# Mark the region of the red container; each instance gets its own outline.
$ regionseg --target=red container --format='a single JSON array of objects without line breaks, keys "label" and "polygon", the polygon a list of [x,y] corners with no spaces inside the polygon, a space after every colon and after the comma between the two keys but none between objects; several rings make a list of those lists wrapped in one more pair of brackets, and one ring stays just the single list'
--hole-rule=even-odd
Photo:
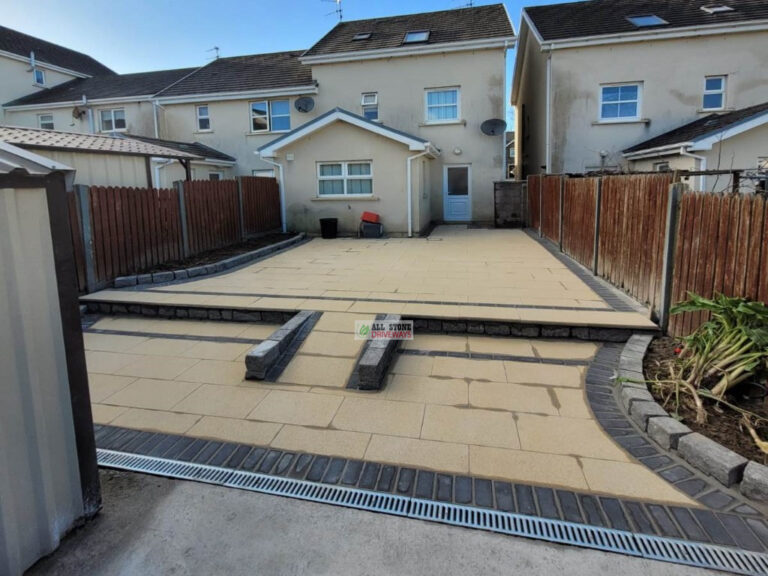
[{"label": "red container", "polygon": [[380,219],[379,215],[375,213],[365,211],[365,212],[362,213],[361,220],[364,222],[375,223],[379,223]]}]

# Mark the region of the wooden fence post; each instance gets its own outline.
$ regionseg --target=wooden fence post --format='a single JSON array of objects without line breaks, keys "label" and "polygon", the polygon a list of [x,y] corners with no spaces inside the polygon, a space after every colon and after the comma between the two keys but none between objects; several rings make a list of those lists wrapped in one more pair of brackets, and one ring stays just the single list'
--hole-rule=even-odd
[{"label": "wooden fence post", "polygon": [[602,177],[598,177],[597,184],[595,207],[594,243],[593,248],[593,260],[592,269],[593,275],[598,275],[599,241],[600,222],[601,210],[602,182]]},{"label": "wooden fence post", "polygon": [[86,286],[88,293],[95,292],[98,288],[96,279],[93,235],[91,215],[89,187],[84,185],[75,185],[74,187],[80,214],[81,229],[84,248],[84,254],[86,278]]},{"label": "wooden fence post", "polygon": [[665,333],[669,323],[669,312],[671,305],[672,287],[674,268],[674,262],[679,202],[685,185],[679,182],[670,185],[668,197],[666,229],[665,231],[662,274],[661,303],[659,313],[659,326]]},{"label": "wooden fence post", "polygon": [[559,204],[559,251],[563,253],[563,226],[564,204],[564,188],[565,176],[560,176]]},{"label": "wooden fence post", "polygon": [[246,233],[244,216],[243,193],[243,189],[242,176],[237,176],[236,179],[237,183],[238,203],[239,220],[240,230],[240,238],[243,242],[246,238]]},{"label": "wooden fence post", "polygon": [[185,198],[184,187],[184,181],[175,181],[174,186],[177,190],[179,205],[179,213],[182,237],[182,249],[184,258],[188,258],[190,254],[187,218]]},{"label": "wooden fence post", "polygon": [[538,234],[539,238],[542,238],[542,224],[543,216],[542,195],[543,181],[544,175],[540,174],[538,179],[539,185],[539,219]]}]

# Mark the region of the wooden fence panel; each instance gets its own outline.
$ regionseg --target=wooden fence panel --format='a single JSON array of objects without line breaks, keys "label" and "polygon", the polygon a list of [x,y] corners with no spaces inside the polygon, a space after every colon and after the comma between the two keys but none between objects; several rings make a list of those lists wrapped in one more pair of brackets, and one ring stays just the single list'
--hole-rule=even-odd
[{"label": "wooden fence panel", "polygon": [[594,240],[597,194],[599,178],[567,178],[564,183],[563,206],[563,251],[581,264],[590,268],[593,266],[594,256]]},{"label": "wooden fence panel", "polygon": [[[686,299],[689,291],[709,298],[720,292],[729,296],[742,297],[765,302],[768,295],[768,224],[766,216],[766,199],[762,196],[707,194],[687,191],[681,198],[673,279],[672,303],[676,303]],[[683,336],[690,333],[710,317],[704,313],[686,313],[670,317],[669,334],[676,336]]]},{"label": "wooden fence panel", "polygon": [[187,221],[190,249],[190,254],[196,254],[234,244],[240,242],[237,182],[233,180],[207,181],[202,180],[186,182],[183,185],[187,210]]},{"label": "wooden fence panel", "polygon": [[243,219],[246,235],[251,235],[279,229],[281,224],[279,186],[276,178],[252,177],[241,177],[241,187],[243,202]]},{"label": "wooden fence panel", "polygon": [[558,243],[560,231],[560,189],[562,176],[553,175],[542,176],[541,187],[541,227],[542,235],[552,241]]},{"label": "wooden fence panel", "polygon": [[540,217],[541,213],[540,208],[540,188],[542,175],[529,175],[527,179],[528,205],[528,217],[527,226],[534,229],[538,230],[540,226]]}]

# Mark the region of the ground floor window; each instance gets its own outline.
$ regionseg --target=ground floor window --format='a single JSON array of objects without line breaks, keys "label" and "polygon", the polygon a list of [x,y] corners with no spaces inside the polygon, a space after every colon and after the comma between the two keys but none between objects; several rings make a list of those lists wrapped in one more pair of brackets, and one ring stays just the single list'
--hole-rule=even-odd
[{"label": "ground floor window", "polygon": [[372,195],[372,161],[352,161],[350,162],[326,162],[318,163],[318,196],[367,195]]},{"label": "ground floor window", "polygon": [[275,178],[275,173],[274,169],[252,169],[252,176],[258,177]]},{"label": "ground floor window", "polygon": [[209,180],[213,180],[215,181],[222,180],[223,178],[223,173],[221,172],[215,172],[211,171],[213,172],[209,172]]}]

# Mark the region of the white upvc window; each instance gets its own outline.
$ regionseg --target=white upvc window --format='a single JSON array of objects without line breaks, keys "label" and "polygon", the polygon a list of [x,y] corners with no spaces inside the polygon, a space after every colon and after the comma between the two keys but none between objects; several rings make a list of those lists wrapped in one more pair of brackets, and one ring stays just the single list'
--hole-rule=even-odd
[{"label": "white upvc window", "polygon": [[373,194],[372,171],[372,161],[351,161],[347,162],[318,162],[318,197],[339,196],[360,196]]},{"label": "white upvc window", "polygon": [[425,92],[425,119],[426,123],[445,123],[458,122],[460,117],[460,89],[456,87],[449,88],[427,89]]},{"label": "white upvc window", "polygon": [[605,122],[614,122],[637,121],[641,119],[642,88],[642,84],[638,83],[626,83],[622,84],[613,84],[601,86],[600,98],[600,121]]},{"label": "white upvc window", "polygon": [[211,125],[209,113],[209,105],[200,105],[196,107],[197,127],[198,131],[211,131]]},{"label": "white upvc window", "polygon": [[378,111],[378,93],[374,92],[363,93],[361,99],[362,112],[364,117],[370,120],[378,120],[379,116]]},{"label": "white upvc window", "polygon": [[275,169],[252,169],[252,176],[257,177],[275,178]]},{"label": "white upvc window", "polygon": [[709,76],[705,77],[702,105],[702,110],[721,110],[725,108],[725,97],[727,76],[723,75],[717,76]]},{"label": "white upvc window", "polygon": [[217,171],[210,171],[208,175],[208,179],[212,181],[218,181],[223,179],[223,172]]},{"label": "white upvc window", "polygon": [[53,130],[54,128],[54,119],[52,114],[39,114],[38,117],[38,126],[40,129]]},{"label": "white upvc window", "polygon": [[290,100],[257,101],[250,103],[251,127],[251,132],[285,132],[290,131]]},{"label": "white upvc window", "polygon": [[35,85],[44,86],[45,84],[45,71],[38,68],[33,68],[33,75]]},{"label": "white upvc window", "polygon": [[122,131],[126,130],[125,110],[122,107],[117,109],[112,109],[100,110],[101,130],[103,132]]}]

